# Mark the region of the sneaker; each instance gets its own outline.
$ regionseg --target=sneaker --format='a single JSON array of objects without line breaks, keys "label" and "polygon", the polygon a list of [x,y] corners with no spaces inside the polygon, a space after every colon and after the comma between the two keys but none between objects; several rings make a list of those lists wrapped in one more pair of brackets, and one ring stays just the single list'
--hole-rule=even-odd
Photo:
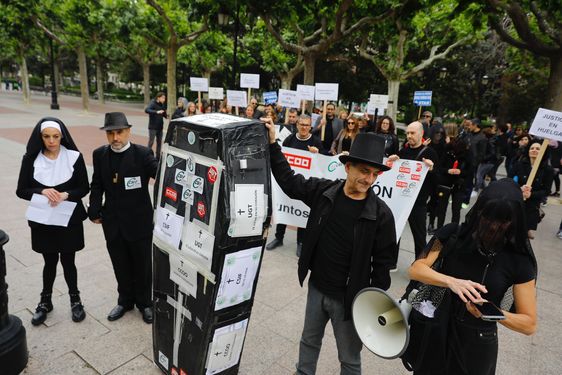
[{"label": "sneaker", "polygon": [[478,191],[474,190],[471,192],[470,198],[474,198],[478,196]]},{"label": "sneaker", "polygon": [[393,266],[395,267],[389,269],[389,272],[392,273],[396,273],[398,271],[397,266]]},{"label": "sneaker", "polygon": [[466,203],[462,203],[461,208],[463,209],[467,209],[469,206],[470,205]]},{"label": "sneaker", "polygon": [[562,239],[562,230],[560,230],[557,234],[556,236],[560,239]]}]

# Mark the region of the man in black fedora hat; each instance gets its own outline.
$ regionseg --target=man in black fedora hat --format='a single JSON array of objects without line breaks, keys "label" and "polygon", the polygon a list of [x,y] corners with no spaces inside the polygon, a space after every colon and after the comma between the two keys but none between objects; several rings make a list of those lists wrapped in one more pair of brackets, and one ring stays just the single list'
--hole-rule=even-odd
[{"label": "man in black fedora hat", "polygon": [[148,189],[149,180],[156,176],[157,162],[151,150],[144,146],[134,144],[129,141],[131,126],[123,113],[119,112],[106,113],[104,125],[101,129],[105,131],[109,145],[98,147],[93,153],[93,172],[88,213],[90,220],[97,224],[102,224],[108,250],[112,263],[118,286],[118,305],[108,314],[108,320],[113,321],[122,317],[126,311],[133,309],[135,305],[139,308],[146,323],[152,323],[153,318],[151,292],[151,254],[153,209]]},{"label": "man in black fedora hat", "polygon": [[301,200],[310,207],[310,211],[301,253],[298,264],[298,275],[301,286],[310,270],[304,328],[301,336],[297,374],[314,374],[327,321],[331,320],[337,345],[342,374],[361,374],[360,352],[362,345],[351,320],[351,306],[354,298],[361,289],[372,286],[387,290],[391,281],[389,271],[397,250],[394,217],[387,205],[375,195],[371,187],[380,173],[389,169],[383,162],[385,140],[371,132],[358,134],[348,155],[341,155],[340,160],[345,166],[347,177],[344,181],[315,178],[306,179],[292,170],[275,140],[275,130],[272,120],[267,120],[266,125],[269,134],[271,166],[274,177],[282,189],[290,198]]}]

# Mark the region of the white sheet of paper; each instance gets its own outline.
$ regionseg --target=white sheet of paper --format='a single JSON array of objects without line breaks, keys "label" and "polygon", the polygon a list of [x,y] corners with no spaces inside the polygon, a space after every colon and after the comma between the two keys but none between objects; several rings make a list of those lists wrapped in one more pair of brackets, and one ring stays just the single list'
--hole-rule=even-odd
[{"label": "white sheet of paper", "polygon": [[214,333],[212,342],[209,347],[209,351],[207,357],[207,368],[206,375],[213,375],[229,368],[235,365],[239,362],[241,352],[243,345],[247,327],[248,319],[223,327],[216,329]]},{"label": "white sheet of paper", "polygon": [[372,94],[370,96],[369,102],[376,108],[381,108],[386,109],[388,106],[388,95]]},{"label": "white sheet of paper", "polygon": [[231,221],[228,233],[230,237],[239,237],[261,235],[263,227],[263,223],[265,215],[264,186],[256,184],[235,184],[235,190],[231,195]]},{"label": "white sheet of paper", "polygon": [[[186,118],[187,122],[193,123],[199,125],[210,127],[216,127],[228,124],[240,122],[246,122],[247,119],[236,116],[220,113],[208,113],[204,114],[196,115]],[[246,92],[242,91],[234,91],[237,93],[243,93],[244,99],[245,101]],[[245,102],[243,107],[247,106],[247,102]],[[231,104],[229,101],[229,105]]]},{"label": "white sheet of paper", "polygon": [[208,84],[208,80],[207,78],[195,77],[190,77],[190,90],[196,92],[207,92],[209,88]]},{"label": "white sheet of paper", "polygon": [[222,100],[224,99],[224,89],[221,87],[209,87],[208,90],[208,95],[209,99],[213,99]]},{"label": "white sheet of paper", "polygon": [[562,112],[559,112],[542,108],[539,108],[531,126],[529,133],[535,135],[539,137],[544,138],[555,140],[562,142]]},{"label": "white sheet of paper", "polygon": [[185,256],[194,263],[203,267],[204,269],[211,270],[214,244],[215,237],[210,233],[192,222],[186,221],[185,226],[184,233],[182,237],[182,252]]},{"label": "white sheet of paper", "polygon": [[248,105],[247,96],[247,92],[245,91],[233,90],[227,90],[227,99],[228,105],[230,105],[233,107],[245,107]]},{"label": "white sheet of paper", "polygon": [[260,79],[260,75],[258,74],[253,74],[241,73],[240,76],[240,87],[243,88],[252,88],[259,89]]},{"label": "white sheet of paper", "polygon": [[369,114],[374,115],[376,110],[378,109],[378,110],[377,114],[380,116],[384,114],[384,108],[375,106],[375,104],[371,102],[368,102],[367,107],[367,114]]},{"label": "white sheet of paper", "polygon": [[182,232],[182,226],[184,218],[181,216],[176,214],[165,208],[157,207],[156,214],[156,222],[154,228],[154,234],[160,239],[170,245],[175,249],[179,249],[179,243]]},{"label": "white sheet of paper", "polygon": [[197,271],[191,266],[189,262],[182,260],[180,256],[178,256],[173,253],[169,253],[170,269],[170,279],[179,286],[184,291],[188,293],[194,297],[196,297],[197,293]]},{"label": "white sheet of paper", "polygon": [[278,139],[282,142],[290,135],[292,134],[285,126],[278,135]]},{"label": "white sheet of paper", "polygon": [[281,89],[279,89],[278,102],[278,104],[284,107],[291,108],[300,108],[300,96],[297,91]]},{"label": "white sheet of paper", "polygon": [[49,205],[48,197],[38,194],[33,194],[26,213],[26,219],[35,222],[47,225],[51,225],[67,227],[70,219],[77,204],[76,202],[64,201],[60,202],[57,206],[53,207]]},{"label": "white sheet of paper", "polygon": [[315,100],[315,86],[309,85],[302,85],[298,84],[297,87],[297,91],[300,95],[301,99],[311,101]]},{"label": "white sheet of paper", "polygon": [[257,271],[259,267],[261,255],[261,247],[256,247],[225,255],[225,257],[222,274],[215,305],[215,311],[239,304],[250,299],[253,291],[253,287]]},{"label": "white sheet of paper", "polygon": [[315,100],[331,100],[335,101],[338,100],[338,94],[339,84],[335,83],[316,83],[315,88]]}]

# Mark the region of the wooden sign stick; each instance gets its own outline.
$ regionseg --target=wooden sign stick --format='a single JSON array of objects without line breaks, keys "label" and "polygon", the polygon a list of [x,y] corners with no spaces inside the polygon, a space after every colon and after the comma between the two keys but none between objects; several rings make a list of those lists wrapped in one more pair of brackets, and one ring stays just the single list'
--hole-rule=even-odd
[{"label": "wooden sign stick", "polygon": [[248,88],[248,105],[250,104],[251,100],[251,88]]},{"label": "wooden sign stick", "polygon": [[289,113],[289,109],[287,106],[285,113],[285,119],[284,123],[287,124],[288,124],[288,117]]},{"label": "wooden sign stick", "polygon": [[422,106],[419,106],[418,119],[419,120],[421,120],[421,116]]},{"label": "wooden sign stick", "polygon": [[301,114],[304,115],[305,113],[307,101],[303,99],[301,102],[302,102],[302,107]]},{"label": "wooden sign stick", "polygon": [[199,112],[202,113],[203,113],[202,102],[201,93],[202,92],[198,91],[198,98]]},{"label": "wooden sign stick", "polygon": [[235,108],[235,112],[238,117],[239,115],[239,108],[237,105]]},{"label": "wooden sign stick", "polygon": [[326,123],[326,116],[327,106],[327,102],[328,101],[324,100],[323,105],[323,113],[322,117],[324,121],[324,126],[322,126],[321,133],[321,141],[324,141],[325,139],[325,129],[327,124]]}]

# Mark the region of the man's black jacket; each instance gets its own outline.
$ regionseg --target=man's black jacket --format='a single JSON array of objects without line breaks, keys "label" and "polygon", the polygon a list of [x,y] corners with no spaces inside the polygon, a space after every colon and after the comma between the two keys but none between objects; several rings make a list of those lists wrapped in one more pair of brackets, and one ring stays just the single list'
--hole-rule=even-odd
[{"label": "man's black jacket", "polygon": [[[389,288],[391,282],[389,270],[393,265],[395,256],[398,249],[396,241],[394,216],[388,206],[369,189],[367,200],[361,214],[354,227],[354,236],[352,256],[344,302],[346,310],[345,319],[351,319],[351,306],[354,298],[361,289],[372,286],[385,290]],[[312,265],[315,252],[323,250],[316,247],[332,210],[336,196],[342,192],[345,181],[340,180],[336,181],[312,177],[307,179],[293,171],[284,156],[278,143],[270,144],[271,167],[274,177],[282,189],[290,198],[301,200],[311,208],[307,224],[306,233],[298,266],[298,275],[300,284],[302,285]]]},{"label": "man's black jacket", "polygon": [[[160,103],[153,99],[146,108],[145,111],[149,116],[149,121],[148,128],[154,130],[162,130],[163,128],[164,118],[167,118],[166,109],[164,104]],[[165,111],[160,114],[156,113],[161,110]]]}]

